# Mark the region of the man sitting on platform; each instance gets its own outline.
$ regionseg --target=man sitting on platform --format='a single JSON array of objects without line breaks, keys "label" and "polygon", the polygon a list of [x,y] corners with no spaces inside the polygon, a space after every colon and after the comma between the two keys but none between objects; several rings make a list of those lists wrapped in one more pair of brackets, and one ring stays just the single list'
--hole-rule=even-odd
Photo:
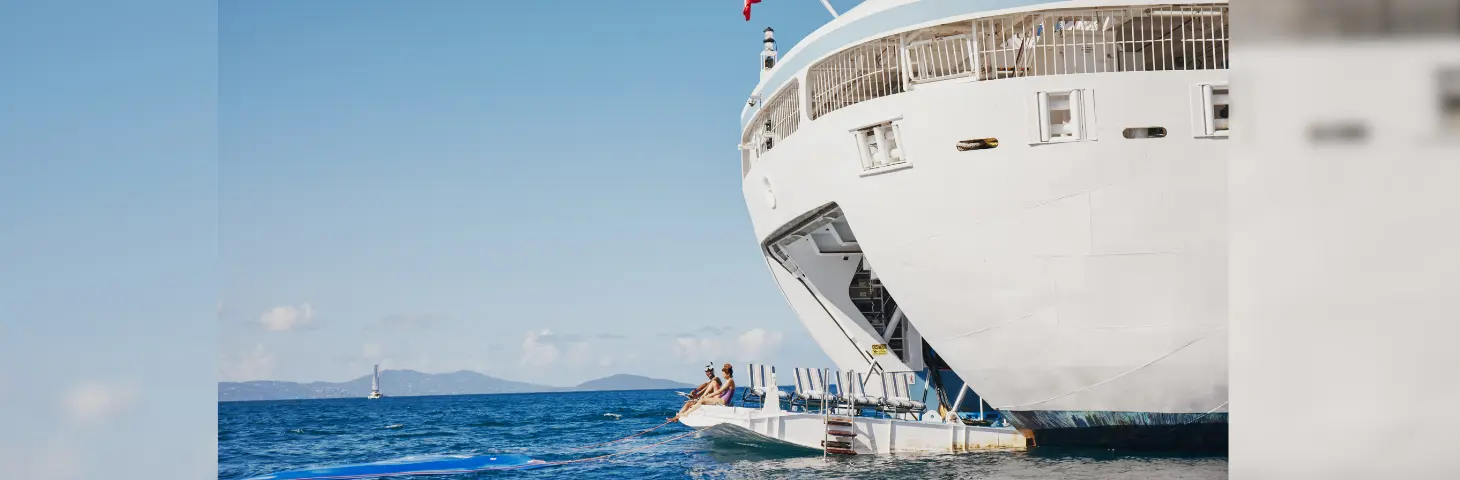
[{"label": "man sitting on platform", "polygon": [[705,370],[705,374],[709,380],[697,387],[688,394],[689,399],[685,404],[683,408],[688,408],[690,404],[694,403],[707,393],[714,392],[718,390],[721,382],[719,378],[715,376],[712,364],[706,366]]},{"label": "man sitting on platform", "polygon": [[[725,382],[712,389],[708,389],[700,394],[699,398],[686,403],[684,407],[675,416],[668,419],[668,421],[674,421],[691,412],[700,405],[730,405],[736,387],[733,377],[733,367],[726,362],[721,370],[725,378]],[[712,376],[712,372],[707,372]]]}]

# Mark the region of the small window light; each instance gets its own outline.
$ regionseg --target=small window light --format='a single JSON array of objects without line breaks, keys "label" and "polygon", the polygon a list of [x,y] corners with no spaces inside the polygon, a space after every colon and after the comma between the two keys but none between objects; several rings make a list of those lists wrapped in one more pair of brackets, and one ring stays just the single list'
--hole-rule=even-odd
[{"label": "small window light", "polygon": [[1448,132],[1453,135],[1460,135],[1460,67],[1451,67],[1439,72],[1439,106],[1441,114],[1441,121]]},{"label": "small window light", "polygon": [[1163,138],[1167,136],[1167,129],[1163,127],[1137,127],[1133,128],[1128,128],[1124,129],[1122,134],[1125,139]]},{"label": "small window light", "polygon": [[1369,134],[1368,125],[1364,122],[1356,120],[1340,120],[1309,125],[1308,136],[1311,143],[1318,144],[1359,144],[1367,142]]},{"label": "small window light", "polygon": [[964,151],[988,149],[996,148],[999,143],[997,138],[982,138],[959,141],[956,145],[957,151]]}]

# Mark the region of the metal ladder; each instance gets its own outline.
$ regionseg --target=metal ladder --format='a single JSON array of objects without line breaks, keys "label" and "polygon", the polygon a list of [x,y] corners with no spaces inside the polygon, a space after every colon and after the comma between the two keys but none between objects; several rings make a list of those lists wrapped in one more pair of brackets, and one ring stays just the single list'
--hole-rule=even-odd
[{"label": "metal ladder", "polygon": [[[856,455],[853,443],[856,434],[852,415],[842,415],[832,412],[840,408],[844,399],[834,397],[831,402],[822,401],[822,405],[824,428],[824,437],[822,443],[824,458],[829,454]],[[846,401],[852,401],[845,392],[841,392],[843,380],[838,371],[837,376],[837,383],[839,387],[838,397],[847,397]],[[823,385],[827,385],[825,379],[827,371],[823,369]]]}]

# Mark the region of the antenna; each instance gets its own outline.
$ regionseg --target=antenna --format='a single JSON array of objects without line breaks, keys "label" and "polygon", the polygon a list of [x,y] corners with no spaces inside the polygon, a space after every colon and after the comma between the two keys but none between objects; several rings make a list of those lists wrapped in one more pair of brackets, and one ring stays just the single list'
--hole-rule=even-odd
[{"label": "antenna", "polygon": [[778,59],[778,53],[773,28],[767,27],[764,31],[764,50],[760,53],[761,63],[761,77],[764,78],[773,68],[776,64]]},{"label": "antenna", "polygon": [[840,17],[834,9],[827,0],[821,0],[821,2],[825,8],[829,11],[834,18]]}]

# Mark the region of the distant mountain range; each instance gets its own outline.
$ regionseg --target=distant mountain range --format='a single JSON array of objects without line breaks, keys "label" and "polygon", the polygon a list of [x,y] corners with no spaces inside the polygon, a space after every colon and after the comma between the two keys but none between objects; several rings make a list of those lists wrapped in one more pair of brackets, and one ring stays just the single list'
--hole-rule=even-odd
[{"label": "distant mountain range", "polygon": [[[408,370],[384,370],[380,372],[381,391],[384,396],[410,396],[580,391],[633,390],[692,388],[696,385],[634,375],[620,374],[588,381],[573,387],[557,387],[505,380],[470,371],[434,374]],[[371,375],[367,375],[345,382],[319,382],[303,383],[274,381],[218,382],[218,398],[220,402],[235,401],[338,398],[364,397],[370,393]]]}]

